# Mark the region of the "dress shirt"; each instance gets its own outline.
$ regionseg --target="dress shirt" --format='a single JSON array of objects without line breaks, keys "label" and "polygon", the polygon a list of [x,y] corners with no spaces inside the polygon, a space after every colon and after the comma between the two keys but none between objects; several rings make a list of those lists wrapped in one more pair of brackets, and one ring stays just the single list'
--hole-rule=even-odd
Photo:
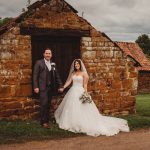
[{"label": "dress shirt", "polygon": [[51,71],[51,67],[52,69],[50,61],[48,61],[44,58],[45,63],[48,68],[49,71]]}]

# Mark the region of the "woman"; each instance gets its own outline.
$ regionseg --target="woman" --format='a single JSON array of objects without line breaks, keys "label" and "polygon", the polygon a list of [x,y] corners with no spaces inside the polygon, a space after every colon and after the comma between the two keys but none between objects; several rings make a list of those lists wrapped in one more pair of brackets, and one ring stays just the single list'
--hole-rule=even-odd
[{"label": "woman", "polygon": [[60,128],[77,133],[86,133],[87,135],[96,136],[102,135],[111,136],[116,134],[120,131],[129,132],[129,128],[126,120],[113,117],[109,117],[101,115],[93,101],[90,103],[85,103],[83,104],[80,100],[81,95],[86,91],[87,91],[88,75],[85,67],[83,63],[80,59],[75,59],[72,64],[68,78],[64,86],[64,89],[70,85],[73,81],[73,84],[65,96],[63,100],[55,112],[54,116]]}]

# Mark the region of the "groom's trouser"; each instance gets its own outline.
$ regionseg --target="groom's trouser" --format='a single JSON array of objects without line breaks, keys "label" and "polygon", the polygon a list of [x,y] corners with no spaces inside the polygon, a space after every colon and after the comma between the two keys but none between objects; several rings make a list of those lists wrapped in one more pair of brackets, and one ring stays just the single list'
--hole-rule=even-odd
[{"label": "groom's trouser", "polygon": [[51,104],[52,95],[52,91],[51,87],[47,87],[44,91],[40,91],[40,123],[42,124],[50,122],[49,121],[49,112]]}]

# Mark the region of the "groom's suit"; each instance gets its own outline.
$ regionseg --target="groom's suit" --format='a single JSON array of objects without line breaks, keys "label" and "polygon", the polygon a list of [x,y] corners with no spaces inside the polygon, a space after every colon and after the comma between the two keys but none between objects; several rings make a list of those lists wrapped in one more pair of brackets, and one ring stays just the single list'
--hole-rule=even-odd
[{"label": "groom's suit", "polygon": [[39,88],[40,101],[41,109],[41,124],[46,123],[48,123],[49,119],[49,113],[51,101],[52,97],[62,85],[62,83],[58,73],[56,67],[55,63],[51,63],[51,70],[49,70],[46,64],[44,59],[42,59],[37,61],[34,67],[33,76],[33,88]]}]

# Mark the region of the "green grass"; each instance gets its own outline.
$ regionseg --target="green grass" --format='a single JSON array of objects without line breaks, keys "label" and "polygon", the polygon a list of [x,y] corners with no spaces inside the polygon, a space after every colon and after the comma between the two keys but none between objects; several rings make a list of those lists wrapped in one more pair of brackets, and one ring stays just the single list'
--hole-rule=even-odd
[{"label": "green grass", "polygon": [[56,124],[52,124],[50,128],[49,129],[45,129],[40,126],[39,123],[40,122],[32,121],[1,121],[0,124],[0,144],[22,142],[33,140],[39,140],[54,139],[58,139],[71,137],[80,136],[84,134],[77,134],[60,129],[59,128]]},{"label": "green grass", "polygon": [[139,95],[136,97],[137,101],[136,106],[137,110],[137,114],[142,115],[140,116],[145,116],[150,117],[150,94],[142,94],[144,95]]},{"label": "green grass", "polygon": [[150,126],[150,117],[146,117],[138,115],[131,115],[129,116],[122,116],[121,118],[128,120],[128,123],[131,131],[132,130],[142,128],[149,128]]},{"label": "green grass", "polygon": [[[52,127],[48,129],[41,128],[41,127],[37,121],[0,121],[0,144],[10,143],[14,143],[23,142],[34,140],[56,139],[58,139],[72,137],[79,136],[83,136],[83,134],[76,134],[60,129],[59,128],[56,124],[52,124]],[[118,116],[125,119],[128,120],[129,126],[131,130],[139,128],[145,128],[150,127],[150,94],[142,94],[144,95],[139,95],[136,97],[137,101],[136,102],[137,113],[136,115],[122,116]]]},{"label": "green grass", "polygon": [[120,117],[125,119],[128,120],[129,125],[131,130],[139,128],[145,128],[150,127],[150,94],[140,94],[142,95],[137,95],[136,98],[136,113],[135,115],[121,116]]}]

